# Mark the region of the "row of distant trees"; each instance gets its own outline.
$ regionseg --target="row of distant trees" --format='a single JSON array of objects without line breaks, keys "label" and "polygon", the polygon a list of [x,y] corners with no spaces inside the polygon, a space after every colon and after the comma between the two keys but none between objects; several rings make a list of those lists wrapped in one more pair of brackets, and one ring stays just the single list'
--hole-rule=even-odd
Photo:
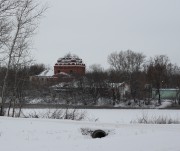
[{"label": "row of distant trees", "polygon": [[[10,115],[10,109],[13,110],[11,115],[14,116],[15,105],[19,105],[19,114],[24,103],[26,103],[27,99],[32,99],[39,98],[44,99],[45,102],[53,102],[65,100],[67,104],[75,104],[80,103],[85,105],[90,104],[97,104],[98,99],[102,98],[105,100],[110,100],[111,105],[116,103],[114,102],[134,100],[134,102],[138,102],[140,100],[144,100],[149,103],[151,96],[151,88],[156,88],[157,92],[157,95],[159,95],[158,103],[161,104],[161,100],[160,91],[161,88],[179,88],[180,84],[180,68],[176,65],[171,63],[168,57],[164,55],[155,56],[155,57],[147,59],[142,53],[137,53],[130,50],[125,51],[113,52],[108,57],[108,63],[110,64],[110,68],[105,70],[100,65],[96,64],[90,66],[84,77],[76,77],[78,84],[78,88],[74,89],[73,86],[68,88],[69,91],[64,92],[52,91],[50,89],[51,83],[46,85],[41,85],[37,82],[33,83],[28,78],[33,75],[37,75],[46,69],[45,65],[41,64],[28,65],[24,64],[22,67],[17,70],[12,67],[8,69],[9,73],[6,82],[6,90],[4,94],[4,98],[7,103],[8,101],[8,115]],[[119,100],[120,98],[119,94],[111,89],[109,89],[109,85],[106,83],[121,83],[124,82],[130,85],[130,93],[126,96],[126,100]],[[0,66],[0,79],[2,79],[6,76],[7,66]],[[3,86],[4,82],[3,80],[0,80],[0,85]],[[59,82],[62,82],[62,79],[59,79]]]},{"label": "row of distant trees", "polygon": [[[148,58],[142,53],[135,52],[131,50],[127,50],[125,51],[113,52],[108,56],[107,60],[110,66],[110,69],[103,69],[101,65],[97,64],[94,64],[89,67],[88,71],[86,71],[85,77],[77,78],[76,79],[79,83],[78,89],[72,89],[68,88],[69,92],[68,91],[64,92],[59,92],[53,95],[51,101],[56,99],[57,96],[59,100],[67,100],[66,104],[73,103],[77,103],[77,102],[85,104],[97,104],[98,100],[102,97],[102,100],[110,100],[109,103],[114,104],[117,102],[134,100],[135,103],[139,103],[140,100],[144,100],[145,104],[150,104],[152,97],[151,92],[152,94],[152,88],[156,89],[156,94],[158,97],[158,104],[161,104],[161,96],[160,89],[165,88],[175,88],[179,89],[180,85],[180,68],[178,65],[171,63],[170,59],[165,55],[159,55],[149,58]],[[121,95],[117,90],[117,89],[110,86],[111,83],[123,83],[123,82],[128,84],[130,87],[130,91],[126,94],[125,98],[121,99]],[[180,100],[175,100],[178,101],[180,104]]]},{"label": "row of distant trees", "polygon": [[89,71],[87,72],[87,76],[91,79],[91,83],[95,83],[100,86],[101,85],[102,85],[106,82],[114,83],[118,83],[125,82],[129,84],[131,89],[129,98],[130,97],[132,99],[137,100],[149,98],[152,97],[147,95],[150,95],[149,91],[151,91],[151,88],[155,88],[158,96],[158,101],[160,105],[161,103],[161,96],[160,89],[163,88],[179,88],[180,86],[180,68],[178,65],[171,63],[170,59],[165,55],[158,55],[154,57],[148,58],[142,53],[135,52],[131,50],[126,50],[128,51],[123,51],[115,52],[111,53],[108,57],[108,62],[110,66],[110,68],[106,70],[105,70],[99,65],[95,64],[91,66]]}]

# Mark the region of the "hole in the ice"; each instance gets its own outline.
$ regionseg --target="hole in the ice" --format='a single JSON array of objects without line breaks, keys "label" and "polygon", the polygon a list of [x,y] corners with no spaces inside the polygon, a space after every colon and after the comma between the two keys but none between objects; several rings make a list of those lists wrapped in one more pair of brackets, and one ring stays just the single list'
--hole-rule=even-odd
[{"label": "hole in the ice", "polygon": [[106,136],[107,135],[105,131],[101,130],[96,130],[92,133],[91,137],[92,135],[92,138],[101,138]]}]

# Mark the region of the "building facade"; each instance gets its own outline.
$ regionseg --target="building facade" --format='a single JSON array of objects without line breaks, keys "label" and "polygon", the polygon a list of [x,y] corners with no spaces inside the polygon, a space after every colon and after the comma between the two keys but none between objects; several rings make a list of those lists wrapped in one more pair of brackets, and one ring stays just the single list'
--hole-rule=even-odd
[{"label": "building facade", "polygon": [[30,76],[30,81],[37,85],[49,85],[53,84],[57,82],[58,78],[54,76],[54,71],[50,69],[47,69],[45,70],[38,75],[36,75]]},{"label": "building facade", "polygon": [[79,58],[79,57],[71,55],[69,55],[63,58],[59,58],[54,66],[54,75],[56,75],[62,72],[65,73],[69,74],[73,74],[81,76],[85,75],[85,65],[82,60],[82,59]]},{"label": "building facade", "polygon": [[[180,90],[178,89],[171,89],[165,88],[167,89],[159,89],[161,99],[165,99],[176,100],[180,99]],[[152,98],[157,99],[158,99],[159,95],[159,94],[157,90],[158,89],[152,89]]]}]

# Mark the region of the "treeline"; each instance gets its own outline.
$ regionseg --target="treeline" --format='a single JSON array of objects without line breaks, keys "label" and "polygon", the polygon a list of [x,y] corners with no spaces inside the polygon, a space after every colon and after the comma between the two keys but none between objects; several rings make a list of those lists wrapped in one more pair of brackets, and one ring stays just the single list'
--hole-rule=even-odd
[{"label": "treeline", "polygon": [[151,98],[151,97],[152,88],[155,88],[158,96],[158,101],[160,105],[161,103],[161,96],[160,89],[165,88],[175,88],[179,89],[180,85],[180,68],[178,65],[171,63],[170,59],[165,55],[158,55],[150,58],[146,58],[146,56],[142,53],[138,53],[131,50],[126,51],[114,52],[109,55],[108,58],[108,62],[110,66],[110,68],[106,70],[105,70],[100,66],[102,65],[92,65],[86,75],[91,82],[93,84],[95,84],[99,87],[103,85],[108,82],[109,83],[120,83],[125,82],[129,84],[131,89],[130,92],[129,96],[127,96],[127,98],[135,100],[144,100],[147,98]]},{"label": "treeline", "polygon": [[[105,105],[109,104],[114,105],[123,102],[129,103],[132,99],[137,105],[141,99],[148,105],[149,103],[150,105],[152,88],[155,88],[158,96],[158,104],[162,104],[161,103],[160,89],[165,88],[175,88],[179,89],[180,83],[180,68],[176,65],[171,63],[168,57],[164,55],[155,56],[155,57],[147,59],[144,54],[134,52],[130,50],[126,51],[114,52],[108,56],[108,63],[110,64],[110,68],[105,70],[100,65],[96,64],[90,66],[84,77],[75,76],[75,80],[70,80],[65,82],[64,86],[59,89],[53,86],[59,83],[63,83],[64,79],[60,76],[58,80],[53,83],[46,84],[40,83],[36,81],[34,82],[29,80],[29,76],[37,75],[46,69],[45,65],[43,64],[25,65],[17,69],[12,66],[9,68],[9,72],[8,76],[6,80],[6,90],[4,94],[5,104],[7,105],[8,109],[6,113],[8,115],[14,116],[15,112],[15,108],[19,107],[19,114],[24,104],[28,103],[33,100],[41,100],[41,103],[62,103],[68,105],[75,105],[79,104],[84,105],[97,105],[100,99]],[[130,91],[124,95],[122,100],[120,92],[114,87],[110,84],[117,83],[123,83],[123,82],[128,84],[130,87]],[[0,66],[0,78],[4,79],[7,70],[7,66]],[[2,86],[4,82],[3,80],[0,80],[0,88],[2,93]],[[179,99],[176,101],[180,103]],[[10,109],[12,112],[10,115]],[[71,75],[72,77],[75,75]]]},{"label": "treeline", "polygon": [[[146,105],[149,105],[152,98],[152,87],[156,90],[158,104],[161,104],[161,96],[160,89],[164,89],[173,88],[177,89],[180,95],[180,89],[179,91],[180,83],[180,69],[178,65],[172,64],[168,57],[164,55],[160,55],[150,58],[146,58],[143,53],[139,53],[129,50],[126,51],[114,52],[108,56],[108,62],[111,68],[104,70],[101,65],[95,64],[91,65],[87,71],[84,77],[79,77],[76,75],[75,81],[66,81],[63,87],[57,87],[59,86],[53,88],[48,85],[43,85],[40,87],[38,83],[35,87],[37,91],[32,93],[37,95],[33,97],[41,96],[42,101],[49,103],[49,102],[69,104],[97,105],[99,100],[104,101],[104,104],[110,104],[114,105],[123,102],[129,103],[132,99],[137,105],[142,99]],[[120,89],[116,86],[112,86],[119,83],[125,83],[130,86],[130,90],[123,95]],[[58,83],[63,83],[64,79],[60,76],[58,82],[57,80],[55,85]],[[177,97],[175,101],[180,102],[179,97]]]}]

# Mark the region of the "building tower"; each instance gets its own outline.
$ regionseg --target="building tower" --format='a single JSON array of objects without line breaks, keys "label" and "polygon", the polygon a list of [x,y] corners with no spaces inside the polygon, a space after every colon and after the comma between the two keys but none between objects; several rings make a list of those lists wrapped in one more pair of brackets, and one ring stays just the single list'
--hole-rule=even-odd
[{"label": "building tower", "polygon": [[57,61],[57,62],[54,66],[54,74],[56,75],[63,72],[63,73],[72,74],[78,75],[82,76],[85,75],[85,65],[82,60],[82,58],[81,60],[78,56],[69,54],[65,56],[63,58],[59,58]]}]

